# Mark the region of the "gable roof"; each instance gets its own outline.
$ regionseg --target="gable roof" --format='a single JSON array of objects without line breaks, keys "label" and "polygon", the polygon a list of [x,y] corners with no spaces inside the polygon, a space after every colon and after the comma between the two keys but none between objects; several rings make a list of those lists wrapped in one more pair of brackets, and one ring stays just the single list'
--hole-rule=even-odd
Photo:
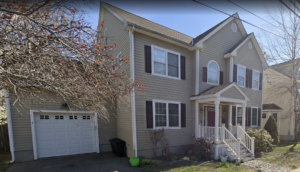
[{"label": "gable roof", "polygon": [[273,103],[274,104],[263,104],[263,110],[269,109],[274,110],[282,110],[282,108],[280,108],[280,107]]},{"label": "gable roof", "polygon": [[234,53],[232,52],[239,47],[249,36],[251,34],[248,34],[248,35],[244,37],[238,42],[230,49],[224,54]]},{"label": "gable roof", "polygon": [[198,98],[200,99],[206,97],[204,98],[209,97],[221,97],[220,94],[224,92],[230,88],[233,87],[235,87],[238,91],[239,92],[245,97],[245,100],[249,101],[250,99],[240,88],[235,82],[232,82],[230,83],[217,86],[214,86],[196,95],[190,97],[192,98],[189,99],[193,100]]},{"label": "gable roof", "polygon": [[189,36],[174,30],[156,23],[126,11],[116,7],[107,3],[103,2],[104,6],[106,6],[115,12],[130,24],[133,24],[156,32],[167,36],[178,40],[183,42],[187,44],[190,44],[194,38]]}]

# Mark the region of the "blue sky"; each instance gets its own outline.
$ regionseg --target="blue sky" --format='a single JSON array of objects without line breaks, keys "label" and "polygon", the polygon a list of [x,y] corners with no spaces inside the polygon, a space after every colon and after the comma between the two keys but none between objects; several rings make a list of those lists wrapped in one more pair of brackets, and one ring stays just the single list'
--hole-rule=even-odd
[{"label": "blue sky", "polygon": [[[142,17],[190,36],[195,37],[204,32],[228,17],[228,16],[219,12],[199,4],[190,0],[180,0],[166,1],[162,0],[142,1],[143,0],[137,1],[103,0],[106,2],[117,7]],[[267,28],[271,25],[242,9],[225,0],[213,1],[215,0],[199,0],[199,1],[218,9],[230,14],[238,13],[241,18],[258,26]],[[258,15],[263,18],[268,20],[268,13],[265,9],[274,10],[276,5],[278,5],[279,1],[256,0],[248,1],[231,0],[235,3]],[[93,1],[91,5],[82,7],[82,9],[86,11],[86,19],[92,24],[93,28],[96,28],[98,24],[99,13],[100,9],[100,1]],[[244,23],[247,33],[253,32],[258,35],[266,32],[245,23]]]}]

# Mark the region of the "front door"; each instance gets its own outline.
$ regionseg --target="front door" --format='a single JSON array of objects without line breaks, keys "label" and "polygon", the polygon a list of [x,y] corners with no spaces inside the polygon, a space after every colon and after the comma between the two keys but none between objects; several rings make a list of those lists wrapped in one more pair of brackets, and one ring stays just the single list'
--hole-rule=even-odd
[{"label": "front door", "polygon": [[215,107],[208,107],[207,110],[207,126],[209,126],[214,127],[215,125]]}]

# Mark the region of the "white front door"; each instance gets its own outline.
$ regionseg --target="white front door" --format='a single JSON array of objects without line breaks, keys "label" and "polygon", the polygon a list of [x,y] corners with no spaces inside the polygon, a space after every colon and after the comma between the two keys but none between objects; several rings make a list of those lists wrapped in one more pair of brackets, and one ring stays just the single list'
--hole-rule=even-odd
[{"label": "white front door", "polygon": [[38,158],[77,154],[88,153],[96,152],[96,132],[95,123],[93,119],[94,116],[90,114],[58,114],[44,113],[40,113],[35,115],[35,127],[37,148],[37,152]]}]

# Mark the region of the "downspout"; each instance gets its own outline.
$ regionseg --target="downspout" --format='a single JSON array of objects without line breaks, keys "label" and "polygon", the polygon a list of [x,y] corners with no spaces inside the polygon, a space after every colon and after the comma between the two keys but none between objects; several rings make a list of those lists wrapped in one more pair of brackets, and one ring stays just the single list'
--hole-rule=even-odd
[{"label": "downspout", "polygon": [[[137,142],[136,122],[136,114],[135,93],[135,89],[133,86],[133,89],[131,93],[131,99],[132,105],[131,103],[132,117],[132,127],[133,133],[132,131],[133,137],[133,145],[135,152],[135,157],[138,157]],[[135,82],[135,77],[134,60],[134,32],[135,28],[133,25],[133,28],[129,30],[129,34],[130,48],[130,73],[132,81]]]},{"label": "downspout", "polygon": [[9,162],[12,163],[15,161],[14,150],[14,145],[13,132],[12,125],[11,110],[10,106],[9,91],[7,90],[6,89],[4,93],[5,97],[6,107],[7,115],[8,129],[9,139],[10,149],[12,160]]}]

